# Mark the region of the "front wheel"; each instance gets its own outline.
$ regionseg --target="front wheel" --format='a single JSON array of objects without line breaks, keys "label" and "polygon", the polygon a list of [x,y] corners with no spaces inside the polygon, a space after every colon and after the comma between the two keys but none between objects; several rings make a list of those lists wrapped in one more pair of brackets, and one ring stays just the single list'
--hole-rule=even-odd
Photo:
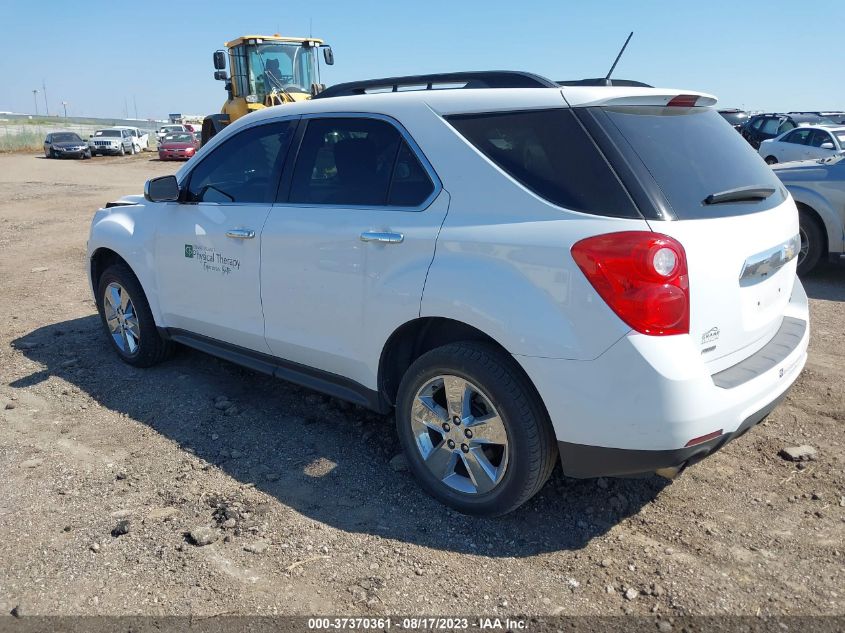
[{"label": "front wheel", "polygon": [[120,156],[124,156],[126,152],[125,149],[125,147],[121,144],[120,146],[118,155]]},{"label": "front wheel", "polygon": [[104,327],[113,348],[124,362],[137,367],[148,367],[158,363],[166,358],[170,350],[170,343],[161,337],[156,327],[150,308],[140,284],[132,271],[125,264],[116,264],[106,269],[99,281],[97,295],[97,307]]},{"label": "front wheel", "polygon": [[777,163],[778,162],[777,158],[771,155],[770,155],[765,158],[765,162],[769,165],[772,165]]},{"label": "front wheel", "polygon": [[411,470],[426,491],[441,502],[463,513],[490,516],[506,514],[524,503],[540,490],[550,475],[557,459],[555,438],[549,419],[533,387],[511,358],[491,345],[471,342],[446,345],[428,352],[415,361],[405,374],[399,389],[396,417],[397,430]]}]

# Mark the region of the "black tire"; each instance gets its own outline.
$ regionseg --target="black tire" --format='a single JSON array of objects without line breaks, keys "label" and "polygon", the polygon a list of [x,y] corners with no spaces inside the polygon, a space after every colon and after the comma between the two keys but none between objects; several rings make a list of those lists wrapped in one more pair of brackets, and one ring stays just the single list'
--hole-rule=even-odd
[{"label": "black tire", "polygon": [[93,155],[93,153],[89,150],[84,153],[83,154],[82,158],[85,159],[91,159]]},{"label": "black tire", "polygon": [[[164,361],[171,352],[172,344],[161,337],[158,331],[147,300],[140,283],[132,271],[123,263],[113,265],[106,269],[100,277],[97,287],[97,306],[105,333],[113,348],[124,362],[137,367],[149,367]],[[134,306],[140,332],[140,337],[137,349],[132,353],[124,352],[117,344],[112,336],[105,317],[104,301],[106,289],[113,282],[118,282],[128,293]]]},{"label": "black tire", "polygon": [[126,152],[124,147],[121,143],[118,155],[120,156],[124,156]]},{"label": "black tire", "polygon": [[805,239],[807,243],[807,249],[806,254],[802,260],[800,254],[797,269],[798,275],[804,275],[810,272],[819,265],[823,253],[825,242],[823,230],[816,218],[809,212],[803,209],[799,209],[799,224],[803,251]]},{"label": "black tire", "polygon": [[[556,440],[551,423],[536,391],[511,357],[489,344],[473,342],[461,342],[440,347],[426,353],[416,360],[406,372],[399,387],[396,415],[397,431],[411,471],[425,490],[436,499],[462,513],[486,516],[498,516],[513,511],[534,496],[547,481],[558,459]],[[450,487],[434,476],[426,465],[416,443],[411,424],[411,410],[417,392],[430,380],[441,374],[451,374],[472,382],[482,390],[499,413],[507,433],[509,457],[505,473],[492,490],[484,493],[464,493]]]},{"label": "black tire", "polygon": [[765,158],[765,162],[769,165],[772,165],[778,163],[778,161],[776,157],[770,155]]}]

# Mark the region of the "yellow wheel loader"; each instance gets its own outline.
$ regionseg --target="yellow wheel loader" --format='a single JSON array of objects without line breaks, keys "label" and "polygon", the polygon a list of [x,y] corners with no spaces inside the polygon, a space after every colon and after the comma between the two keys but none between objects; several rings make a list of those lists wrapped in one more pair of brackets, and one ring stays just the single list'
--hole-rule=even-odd
[{"label": "yellow wheel loader", "polygon": [[[272,106],[310,99],[325,88],[320,79],[319,50],[323,52],[324,62],[331,66],[334,62],[332,48],[319,39],[286,37],[276,34],[271,36],[261,35],[246,35],[226,43],[226,50],[215,51],[213,57],[215,71],[214,78],[224,82],[229,97],[219,114],[209,115],[203,120],[201,140],[203,144],[228,124],[253,111]],[[229,68],[227,72],[227,55]]]}]

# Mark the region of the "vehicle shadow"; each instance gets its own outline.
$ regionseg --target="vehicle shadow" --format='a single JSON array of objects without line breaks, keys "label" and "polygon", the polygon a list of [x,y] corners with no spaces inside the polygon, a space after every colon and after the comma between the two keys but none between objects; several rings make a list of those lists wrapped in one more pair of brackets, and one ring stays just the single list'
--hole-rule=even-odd
[{"label": "vehicle shadow", "polygon": [[845,302],[845,265],[839,264],[829,264],[814,271],[801,279],[809,298],[831,301]]},{"label": "vehicle shadow", "polygon": [[[180,350],[170,361],[143,371],[120,362],[109,346],[96,315],[44,326],[15,340],[12,345],[44,368],[10,384],[17,389],[32,386],[54,375],[72,383],[105,407],[146,425],[237,480],[254,486],[301,514],[347,532],[363,533],[438,549],[465,552],[494,557],[523,557],[545,552],[579,549],[654,499],[669,482],[657,476],[630,480],[576,480],[563,477],[559,467],[541,493],[520,509],[502,518],[485,519],[460,515],[425,495],[408,472],[395,470],[390,460],[400,452],[392,416],[379,415],[191,350]],[[227,414],[214,408],[214,398],[222,395],[233,401],[240,412]]]}]

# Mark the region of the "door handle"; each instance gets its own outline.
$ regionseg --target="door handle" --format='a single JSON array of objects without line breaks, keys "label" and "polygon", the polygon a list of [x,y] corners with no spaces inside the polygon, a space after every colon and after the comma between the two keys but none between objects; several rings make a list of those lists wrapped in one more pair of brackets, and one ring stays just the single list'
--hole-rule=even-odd
[{"label": "door handle", "polygon": [[255,231],[248,229],[231,229],[226,232],[226,236],[231,238],[240,239],[253,239],[255,236]]},{"label": "door handle", "polygon": [[401,233],[368,231],[361,233],[360,238],[362,242],[375,242],[391,244],[396,244],[404,242],[404,235]]}]

